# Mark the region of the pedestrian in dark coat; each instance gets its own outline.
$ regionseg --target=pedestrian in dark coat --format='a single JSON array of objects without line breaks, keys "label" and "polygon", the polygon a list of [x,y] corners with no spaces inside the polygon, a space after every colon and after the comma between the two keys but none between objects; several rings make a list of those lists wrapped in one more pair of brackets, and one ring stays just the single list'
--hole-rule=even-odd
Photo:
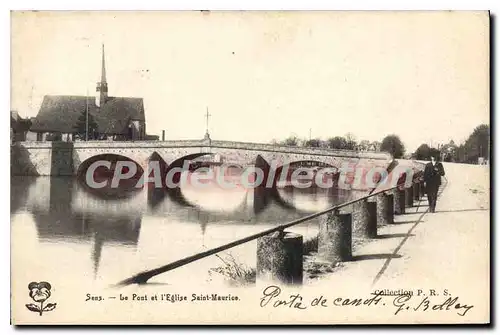
[{"label": "pedestrian in dark coat", "polygon": [[427,163],[424,170],[424,179],[429,206],[431,213],[434,213],[436,205],[438,189],[441,184],[441,176],[445,176],[445,172],[442,164],[439,160],[439,156],[431,156],[431,162]]}]

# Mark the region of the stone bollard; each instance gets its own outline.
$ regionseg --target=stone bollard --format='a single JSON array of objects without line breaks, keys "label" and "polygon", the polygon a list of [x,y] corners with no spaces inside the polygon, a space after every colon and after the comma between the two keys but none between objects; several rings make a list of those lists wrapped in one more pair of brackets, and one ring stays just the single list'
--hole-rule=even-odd
[{"label": "stone bollard", "polygon": [[401,215],[401,214],[405,214],[405,193],[404,189],[400,189],[399,187],[395,189],[394,190],[394,214]]},{"label": "stone bollard", "polygon": [[394,204],[394,195],[385,193],[381,193],[376,195],[377,209],[377,225],[385,225],[394,223],[394,210],[393,212]]},{"label": "stone bollard", "polygon": [[377,230],[376,231],[377,225],[376,202],[370,202],[365,199],[357,202],[353,204],[353,235],[357,238],[372,238],[376,236]]},{"label": "stone bollard", "polygon": [[405,189],[405,202],[407,207],[413,207],[413,188],[411,185],[410,187]]},{"label": "stone bollard", "polygon": [[339,213],[338,210],[327,214],[322,217],[319,228],[318,243],[318,256],[323,259],[334,264],[340,261],[348,261],[352,259],[352,217],[351,213]]},{"label": "stone bollard", "polygon": [[377,222],[378,224],[377,215],[377,202],[375,201],[371,202],[369,201],[367,202],[368,206],[368,219],[367,224],[365,228],[365,237],[368,238],[375,238],[377,235]]},{"label": "stone bollard", "polygon": [[269,281],[279,281],[285,284],[301,285],[303,281],[303,239],[302,235],[289,232],[277,232],[262,237],[257,240],[257,277]]},{"label": "stone bollard", "polygon": [[421,181],[420,184],[420,189],[419,187],[420,194],[420,198],[424,197],[425,195],[425,185],[423,181]]},{"label": "stone bollard", "polygon": [[421,184],[418,182],[414,182],[413,187],[413,194],[415,202],[420,200],[420,188]]}]

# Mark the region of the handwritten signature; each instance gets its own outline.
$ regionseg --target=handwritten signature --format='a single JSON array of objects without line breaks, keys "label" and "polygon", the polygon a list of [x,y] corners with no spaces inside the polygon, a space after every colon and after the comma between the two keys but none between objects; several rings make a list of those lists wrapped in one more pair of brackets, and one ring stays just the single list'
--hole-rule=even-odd
[{"label": "handwritten signature", "polygon": [[404,312],[427,311],[455,311],[460,316],[465,316],[474,306],[459,302],[459,297],[448,296],[444,297],[434,296],[430,297],[422,296],[415,296],[407,294],[403,294],[394,296],[385,295],[381,292],[374,292],[370,298],[363,298],[327,297],[326,295],[316,296],[311,299],[307,299],[299,293],[292,293],[287,296],[283,294],[281,288],[274,285],[265,288],[260,299],[260,307],[285,308],[303,310],[313,307],[355,307],[364,306],[368,307],[377,306],[391,306],[395,307],[394,315]]},{"label": "handwritten signature", "polygon": [[[459,297],[447,297],[446,300],[435,303],[437,297],[432,297],[433,302],[430,297],[423,297],[415,298],[410,295],[399,295],[394,298],[393,303],[397,309],[394,314],[396,315],[403,311],[445,311],[443,310],[449,311],[451,310],[456,311],[458,315],[463,316],[471,309],[475,306],[472,305],[463,304],[459,302]],[[413,300],[416,300],[416,303],[412,303]]]}]

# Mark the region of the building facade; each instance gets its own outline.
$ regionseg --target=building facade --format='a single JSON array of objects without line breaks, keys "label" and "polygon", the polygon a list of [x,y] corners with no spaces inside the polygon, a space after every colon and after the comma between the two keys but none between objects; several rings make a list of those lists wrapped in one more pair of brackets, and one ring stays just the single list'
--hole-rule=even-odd
[{"label": "building facade", "polygon": [[97,84],[95,97],[66,95],[45,95],[37,116],[33,121],[29,132],[36,133],[36,141],[66,141],[91,140],[118,140],[122,141],[133,140],[143,140],[147,139],[146,131],[144,103],[142,98],[128,97],[116,97],[108,95],[108,85],[106,75],[104,45],[102,51],[102,58],[101,79]]}]

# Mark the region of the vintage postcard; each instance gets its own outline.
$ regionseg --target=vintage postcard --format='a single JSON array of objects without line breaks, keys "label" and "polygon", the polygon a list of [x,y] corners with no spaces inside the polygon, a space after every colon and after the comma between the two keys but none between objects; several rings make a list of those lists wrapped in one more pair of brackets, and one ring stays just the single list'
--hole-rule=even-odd
[{"label": "vintage postcard", "polygon": [[389,11],[385,12],[285,11],[91,11],[15,11],[11,13],[11,107],[10,140],[11,192],[11,323],[17,325],[163,325],[490,324],[490,110],[489,93],[490,15],[485,11]]}]

